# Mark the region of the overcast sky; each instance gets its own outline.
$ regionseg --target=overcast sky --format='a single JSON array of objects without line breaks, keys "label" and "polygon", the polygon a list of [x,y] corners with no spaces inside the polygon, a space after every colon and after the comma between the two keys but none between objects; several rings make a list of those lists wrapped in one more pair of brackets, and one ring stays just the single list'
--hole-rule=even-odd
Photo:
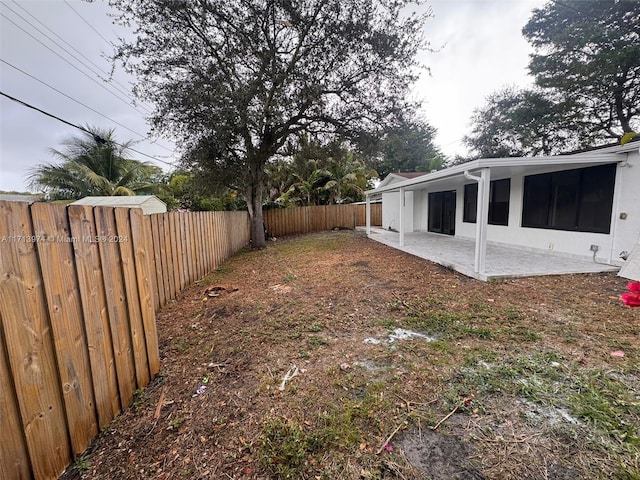
[{"label": "overcast sky", "polygon": [[[127,32],[112,24],[108,6],[100,0],[91,3],[75,0],[0,0],[0,90],[5,93],[74,124],[114,128],[118,141],[136,140],[135,150],[159,159],[159,162],[134,152],[134,158],[153,162],[167,170],[175,158],[173,144],[166,139],[149,139],[149,126],[145,119],[151,105],[130,106],[130,94],[126,95],[132,79],[119,69],[113,77],[118,83],[106,83],[96,75],[106,77],[112,66],[104,56],[113,50],[109,43]],[[435,16],[427,22],[425,35],[439,53],[425,53],[420,60],[431,69],[431,75],[424,75],[415,87],[414,95],[423,101],[425,118],[438,130],[437,143],[446,155],[464,154],[466,150],[461,140],[468,129],[472,111],[483,104],[486,96],[505,85],[525,86],[532,84],[526,69],[531,48],[520,34],[533,9],[544,6],[545,0],[433,0],[429,2]],[[55,160],[48,152],[48,148],[61,148],[62,140],[81,133],[76,129],[6,98],[0,96],[0,190],[26,191],[28,171],[38,164]]]}]

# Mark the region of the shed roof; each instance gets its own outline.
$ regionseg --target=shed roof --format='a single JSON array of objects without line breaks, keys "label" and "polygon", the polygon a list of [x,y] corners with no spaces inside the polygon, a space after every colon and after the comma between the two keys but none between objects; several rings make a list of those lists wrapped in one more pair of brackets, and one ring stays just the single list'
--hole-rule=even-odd
[{"label": "shed roof", "polygon": [[39,200],[39,197],[35,196],[28,195],[14,194],[0,194],[0,200],[3,201],[26,202],[30,204],[35,202]]},{"label": "shed roof", "polygon": [[72,205],[110,206],[115,207],[141,207],[145,202],[152,201],[156,201],[165,203],[154,195],[141,195],[139,196],[88,196],[73,202]]},{"label": "shed roof", "polygon": [[144,214],[163,213],[167,211],[166,204],[154,195],[141,195],[137,196],[88,196],[71,203],[71,205],[81,205],[130,208],[141,208]]}]

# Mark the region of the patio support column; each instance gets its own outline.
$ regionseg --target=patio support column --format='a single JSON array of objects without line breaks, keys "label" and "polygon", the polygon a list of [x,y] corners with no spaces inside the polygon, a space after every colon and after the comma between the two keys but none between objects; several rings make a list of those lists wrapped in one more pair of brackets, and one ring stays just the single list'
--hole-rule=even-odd
[{"label": "patio support column", "polygon": [[476,234],[476,256],[474,270],[481,274],[485,273],[488,216],[489,204],[490,182],[490,168],[483,168],[481,171],[481,181],[478,186],[478,196]]},{"label": "patio support column", "polygon": [[405,192],[404,188],[400,188],[399,193],[399,246],[404,246],[404,223],[403,218],[404,214]]},{"label": "patio support column", "polygon": [[366,233],[367,235],[371,235],[371,199],[369,195],[366,195]]},{"label": "patio support column", "polygon": [[466,170],[463,175],[468,179],[478,182],[476,221],[475,255],[474,262],[474,272],[484,274],[485,270],[486,256],[486,250],[489,200],[490,180],[490,168],[482,168],[480,177],[472,175]]}]

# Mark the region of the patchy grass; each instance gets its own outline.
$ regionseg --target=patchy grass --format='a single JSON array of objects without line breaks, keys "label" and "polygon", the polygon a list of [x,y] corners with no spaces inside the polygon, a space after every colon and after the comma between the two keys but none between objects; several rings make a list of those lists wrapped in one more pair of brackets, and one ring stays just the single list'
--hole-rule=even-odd
[{"label": "patchy grass", "polygon": [[91,469],[92,463],[88,460],[86,456],[82,455],[77,457],[74,463],[73,462],[72,470],[77,473],[81,475],[87,472]]},{"label": "patchy grass", "polygon": [[[354,232],[332,232],[274,241],[265,250],[241,252],[158,314],[162,373],[94,443],[83,459],[83,469],[69,469],[62,479],[158,478],[317,479],[583,479],[640,479],[640,312],[621,306],[617,296],[626,282],[610,274],[531,278],[481,283],[373,242]],[[219,298],[208,298],[203,291],[209,284],[231,285],[239,289]],[[436,339],[413,338],[390,341],[389,336],[397,327],[423,333]],[[282,386],[283,377],[296,367],[299,371]],[[625,358],[613,358],[610,351],[623,349]],[[165,399],[155,419],[162,391]]]},{"label": "patchy grass", "polygon": [[549,437],[550,443],[556,438],[567,437],[580,448],[570,461],[574,472],[581,478],[588,478],[590,472],[599,472],[601,478],[638,478],[638,465],[640,446],[640,404],[637,391],[627,383],[627,378],[637,382],[637,376],[600,368],[584,368],[555,351],[548,350],[497,358],[491,354],[467,358],[465,363],[449,381],[445,395],[450,405],[455,405],[462,398],[473,399],[459,411],[473,418],[477,415],[495,415],[495,399],[500,398],[520,407],[517,416],[512,421],[523,421],[523,430],[526,425],[535,427],[541,437]]}]

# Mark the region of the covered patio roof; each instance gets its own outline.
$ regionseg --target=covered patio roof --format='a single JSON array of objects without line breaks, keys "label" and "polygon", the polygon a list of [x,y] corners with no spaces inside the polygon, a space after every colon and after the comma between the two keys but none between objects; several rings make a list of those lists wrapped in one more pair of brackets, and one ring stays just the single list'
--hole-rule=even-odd
[{"label": "covered patio roof", "polygon": [[[493,275],[487,263],[490,249],[487,240],[487,233],[490,183],[492,179],[508,178],[518,174],[530,175],[547,171],[550,167],[569,168],[579,168],[626,161],[622,154],[639,148],[636,144],[629,143],[623,146],[617,145],[586,152],[567,155],[509,158],[488,158],[480,159],[438,171],[390,184],[382,184],[377,188],[366,192],[367,214],[367,233],[371,235],[370,210],[370,203],[372,199],[381,197],[385,192],[400,192],[400,204],[404,205],[406,191],[427,190],[431,191],[453,189],[471,181],[478,183],[475,240],[470,242],[473,252],[471,268],[467,274],[476,278],[488,278]],[[397,241],[397,248],[403,249],[411,233],[404,230],[403,208],[399,208],[399,233]],[[454,269],[466,273],[467,267],[460,266]],[[496,272],[496,276],[515,276],[508,272],[502,274]],[[499,255],[506,255],[505,246],[499,251]],[[465,242],[469,241],[455,237],[455,241]],[[454,241],[453,237],[447,237],[443,241]],[[495,266],[491,268],[499,272],[500,268]],[[568,273],[560,271],[555,273]]]},{"label": "covered patio roof", "polygon": [[529,175],[545,171],[550,167],[577,168],[624,161],[619,154],[636,149],[637,145],[626,145],[606,148],[601,150],[569,155],[531,157],[478,159],[473,161],[387,185],[382,183],[380,187],[365,192],[368,197],[375,197],[385,192],[400,191],[422,190],[431,185],[441,190],[470,180],[465,178],[464,172],[475,172],[485,169],[490,169],[492,179],[511,177],[516,174],[525,172]]},{"label": "covered patio roof", "polygon": [[404,245],[400,245],[399,233],[372,227],[369,238],[397,249],[444,266],[468,276],[485,281],[514,277],[617,271],[619,267],[599,263],[559,253],[495,243],[487,241],[486,260],[484,272],[474,272],[475,241],[471,239],[432,233],[420,232],[404,233]]}]

